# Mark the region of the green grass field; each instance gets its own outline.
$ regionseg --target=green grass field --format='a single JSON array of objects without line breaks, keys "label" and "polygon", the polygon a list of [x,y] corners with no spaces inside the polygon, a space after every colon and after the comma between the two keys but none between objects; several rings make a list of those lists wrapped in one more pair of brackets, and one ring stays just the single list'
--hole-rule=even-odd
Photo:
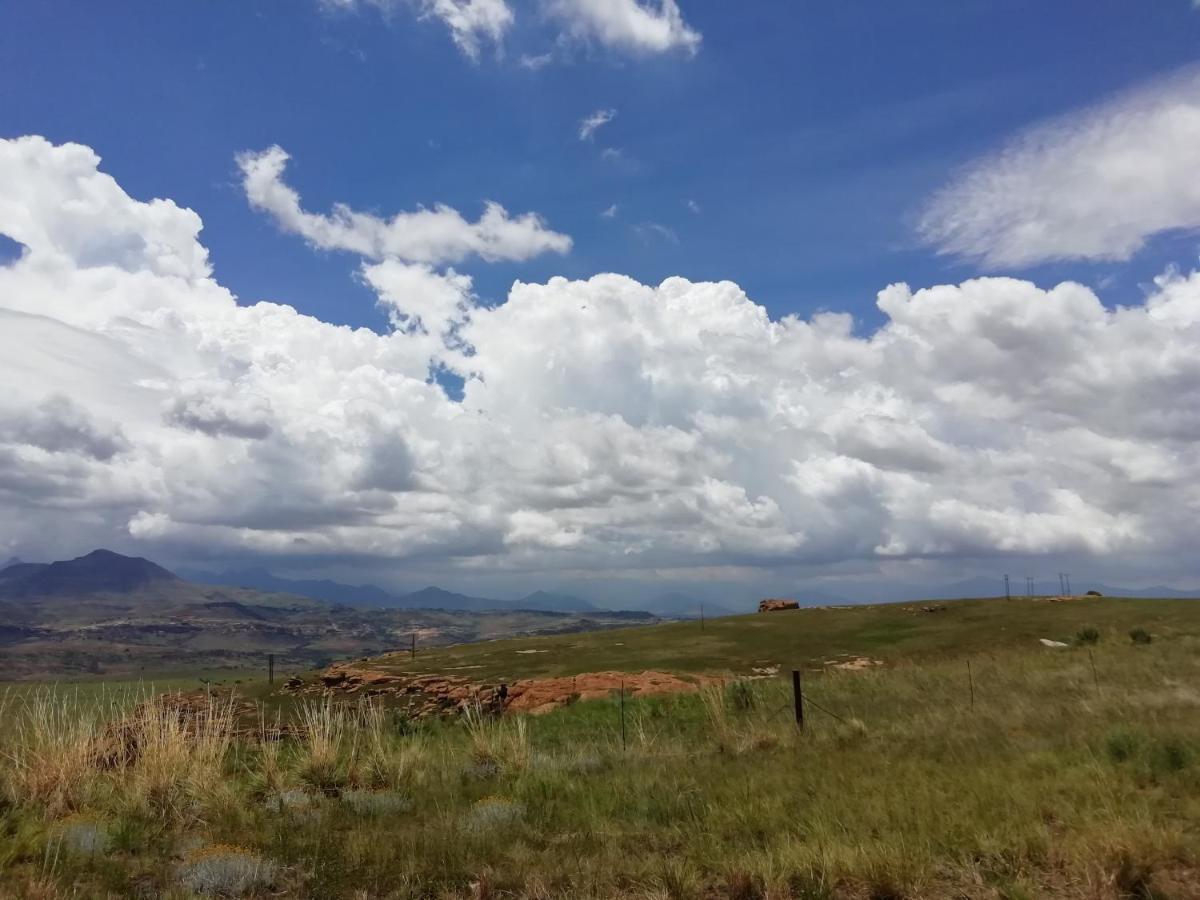
[{"label": "green grass field", "polygon": [[1200,601],[1091,598],[1062,602],[1025,598],[1009,600],[998,599],[804,609],[724,618],[704,622],[680,622],[602,632],[465,644],[419,652],[414,659],[402,651],[369,662],[370,667],[404,672],[464,674],[473,679],[511,681],[520,678],[568,675],[604,670],[631,671],[709,672],[748,676],[754,668],[778,664],[782,670],[821,668],[842,656],[863,656],[894,664],[985,654],[1012,648],[1039,648],[1039,637],[1069,642],[1081,627],[1096,627],[1108,641],[1125,641],[1129,631],[1137,626],[1167,637],[1200,634]]},{"label": "green grass field", "polygon": [[[635,700],[579,703],[546,716],[407,723],[381,707],[315,702],[298,710],[306,731],[295,739],[262,743],[229,736],[219,710],[185,725],[168,709],[148,707],[126,726],[139,752],[115,765],[97,767],[95,746],[106,734],[102,701],[63,704],[62,694],[11,697],[0,737],[0,897],[239,896],[317,898],[618,898],[894,900],[898,898],[1151,898],[1181,900],[1200,894],[1200,603],[1106,600],[1063,603],[971,601],[928,614],[916,606],[804,611],[620,631],[455,647],[417,655],[418,666],[499,679],[617,668],[740,673],[764,664],[804,667],[808,714],[803,732],[792,722],[790,684],[785,678],[730,682],[702,693]],[[841,654],[872,656],[886,664],[856,673],[823,665]],[[1062,650],[1041,647],[1038,637],[1067,640],[1082,632],[1086,641]],[[1131,640],[1134,628],[1145,629],[1149,643]]]}]

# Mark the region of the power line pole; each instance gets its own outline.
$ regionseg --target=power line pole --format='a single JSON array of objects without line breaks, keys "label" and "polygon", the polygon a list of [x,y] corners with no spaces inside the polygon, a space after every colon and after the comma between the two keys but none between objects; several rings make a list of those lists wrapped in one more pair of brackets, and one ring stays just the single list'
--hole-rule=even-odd
[{"label": "power line pole", "polygon": [[1066,595],[1072,595],[1072,592],[1069,573],[1064,573],[1064,577],[1066,581]]},{"label": "power line pole", "polygon": [[1004,578],[1005,596],[1007,600],[1011,600],[1010,583],[1009,575],[1005,573]]},{"label": "power line pole", "polygon": [[1032,599],[1034,595],[1034,579],[1030,576],[1026,576],[1026,580],[1027,596]]},{"label": "power line pole", "polygon": [[1057,573],[1060,580],[1060,595],[1066,593],[1064,573]]}]

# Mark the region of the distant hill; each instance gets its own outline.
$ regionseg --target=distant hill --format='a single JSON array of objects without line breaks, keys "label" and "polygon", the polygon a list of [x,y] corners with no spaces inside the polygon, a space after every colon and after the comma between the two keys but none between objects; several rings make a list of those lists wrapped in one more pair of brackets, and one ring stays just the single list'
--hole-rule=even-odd
[{"label": "distant hill", "polygon": [[[333,582],[299,582],[327,592],[328,600],[278,590],[291,584],[282,579],[258,578],[262,588],[193,583],[146,559],[99,550],[77,559],[42,564],[16,562],[0,570],[0,678],[40,678],[95,674],[160,673],[219,668],[262,669],[268,652],[276,655],[280,667],[311,668],[338,658],[361,656],[407,645],[415,634],[420,647],[525,634],[551,634],[619,627],[641,619],[617,613],[521,610],[497,601],[430,588],[397,598],[380,591],[396,609],[347,605],[348,593]],[[379,589],[366,588],[358,596],[372,598]]]},{"label": "distant hill", "polygon": [[464,594],[433,586],[405,594],[395,594],[373,584],[353,585],[327,580],[288,579],[276,576],[263,568],[247,568],[216,573],[202,572],[187,573],[192,580],[210,584],[234,586],[289,593],[330,602],[367,608],[390,609],[437,609],[462,611],[521,610],[574,613],[596,611],[597,606],[574,595],[536,591],[517,601],[507,601]]},{"label": "distant hill", "polygon": [[191,580],[202,583],[250,588],[294,594],[331,603],[365,607],[387,608],[397,606],[397,597],[376,585],[351,585],[328,580],[289,579],[275,576],[264,568],[247,568],[216,573],[200,572],[188,572],[184,574]]},{"label": "distant hill", "polygon": [[180,581],[173,573],[144,558],[128,557],[106,550],[100,549],[75,559],[44,564],[17,563],[0,571],[0,597],[15,598],[76,594],[127,593],[152,586],[164,585]]},{"label": "distant hill", "polygon": [[533,610],[567,612],[587,612],[596,611],[597,607],[588,601],[573,595],[554,593],[538,590],[510,604],[516,608]]},{"label": "distant hill", "polygon": [[450,591],[434,586],[430,586],[421,590],[397,597],[395,606],[402,608],[417,609],[469,610],[479,611],[507,608],[511,605],[495,599],[475,597]]}]

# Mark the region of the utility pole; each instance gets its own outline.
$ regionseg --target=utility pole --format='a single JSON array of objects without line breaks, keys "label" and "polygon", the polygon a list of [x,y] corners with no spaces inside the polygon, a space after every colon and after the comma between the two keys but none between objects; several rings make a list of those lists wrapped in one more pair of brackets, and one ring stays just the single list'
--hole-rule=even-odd
[{"label": "utility pole", "polygon": [[1072,592],[1069,573],[1064,573],[1064,577],[1066,581],[1066,595],[1072,595]]},{"label": "utility pole", "polygon": [[1065,579],[1064,573],[1057,573],[1060,580],[1060,595],[1066,594]]},{"label": "utility pole", "polygon": [[1011,600],[1010,583],[1009,575],[1005,573],[1004,578],[1005,596],[1007,600]]},{"label": "utility pole", "polygon": [[1035,586],[1033,577],[1027,575],[1026,578],[1027,596],[1032,599],[1034,595]]},{"label": "utility pole", "polygon": [[699,609],[700,613],[700,630],[703,632],[705,629],[704,607],[701,602]]}]

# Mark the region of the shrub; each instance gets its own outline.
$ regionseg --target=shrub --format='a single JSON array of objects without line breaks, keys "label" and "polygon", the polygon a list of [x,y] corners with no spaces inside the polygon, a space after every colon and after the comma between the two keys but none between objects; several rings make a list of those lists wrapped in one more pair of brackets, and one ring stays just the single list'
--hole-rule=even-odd
[{"label": "shrub", "polygon": [[299,768],[300,777],[311,786],[328,794],[333,794],[346,783],[346,776],[341,759],[341,751],[349,725],[345,712],[327,698],[321,702],[305,704],[301,709],[301,719],[304,727],[305,741],[305,757]]},{"label": "shrub", "polygon": [[480,771],[476,774],[484,778],[502,773],[516,773],[524,770],[530,765],[531,747],[525,719],[520,717],[512,719],[496,719],[476,703],[466,709],[462,720],[467,729],[470,739],[470,755],[472,763]]},{"label": "shrub", "polygon": [[341,800],[358,814],[364,816],[379,816],[409,812],[412,808],[412,800],[406,795],[395,792],[376,792],[356,790],[342,792]]},{"label": "shrub", "polygon": [[269,810],[280,812],[297,811],[311,809],[319,800],[309,793],[299,789],[287,789],[267,797],[265,804]]},{"label": "shrub", "polygon": [[751,683],[747,681],[739,680],[733,682],[728,686],[727,693],[729,702],[735,710],[744,712],[753,710],[757,705],[757,696]]},{"label": "shrub", "polygon": [[1139,627],[1132,629],[1129,633],[1129,637],[1134,644],[1150,644],[1153,639],[1150,633]]},{"label": "shrub", "polygon": [[517,825],[524,818],[525,808],[523,804],[496,797],[487,797],[475,804],[467,815],[465,826],[468,831],[475,833],[484,833]]},{"label": "shrub", "polygon": [[275,878],[275,866],[253,852],[237,847],[215,845],[194,853],[181,868],[179,875],[180,882],[194,893],[206,896],[229,897],[241,896],[254,889],[269,886]]},{"label": "shrub", "polygon": [[111,843],[109,831],[104,825],[94,820],[83,818],[73,818],[65,821],[60,828],[59,837],[64,848],[72,853],[83,856],[93,856],[105,854]]},{"label": "shrub", "polygon": [[1137,754],[1141,741],[1138,735],[1129,731],[1118,731],[1109,735],[1105,742],[1105,752],[1109,759],[1116,763],[1128,762]]},{"label": "shrub", "polygon": [[1193,750],[1187,743],[1180,739],[1174,738],[1166,738],[1156,742],[1150,755],[1150,763],[1152,771],[1157,774],[1180,772],[1191,764],[1193,757]]},{"label": "shrub", "polygon": [[1075,636],[1075,643],[1080,646],[1087,645],[1094,645],[1098,643],[1100,639],[1100,633],[1095,627],[1087,626],[1078,630]]}]

